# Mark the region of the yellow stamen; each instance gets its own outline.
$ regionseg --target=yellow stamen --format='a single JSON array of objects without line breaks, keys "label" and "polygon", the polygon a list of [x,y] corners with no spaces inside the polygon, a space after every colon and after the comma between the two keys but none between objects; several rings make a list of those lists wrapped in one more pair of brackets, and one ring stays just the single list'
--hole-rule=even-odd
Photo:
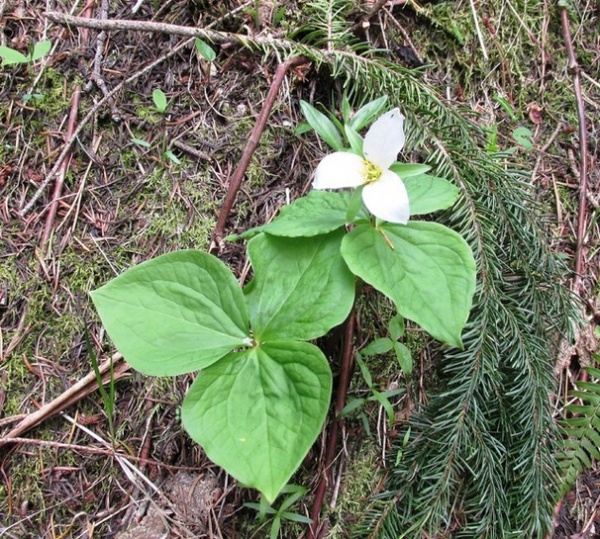
[{"label": "yellow stamen", "polygon": [[363,177],[365,178],[364,183],[367,184],[372,183],[378,180],[382,174],[382,169],[370,161],[364,160],[362,162],[364,166]]}]

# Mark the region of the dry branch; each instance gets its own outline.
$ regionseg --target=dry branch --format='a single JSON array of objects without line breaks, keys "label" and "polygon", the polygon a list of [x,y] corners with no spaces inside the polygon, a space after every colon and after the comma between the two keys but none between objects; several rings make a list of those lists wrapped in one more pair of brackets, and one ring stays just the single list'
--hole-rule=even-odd
[{"label": "dry branch", "polygon": [[575,291],[581,294],[583,261],[583,249],[587,228],[588,154],[587,126],[585,108],[582,92],[580,76],[581,69],[575,55],[569,23],[569,18],[567,9],[563,7],[560,14],[564,39],[568,57],[568,67],[572,72],[574,89],[578,113],[580,146],[579,173],[579,200],[576,253],[575,262],[575,274],[574,287]]},{"label": "dry branch", "polygon": [[[97,389],[98,385],[95,372],[93,371],[49,403],[43,406],[38,410],[24,417],[18,424],[0,440],[0,445],[7,443],[11,443],[13,440],[50,417],[72,405]],[[117,353],[111,359],[104,362],[99,368],[103,384],[110,382],[111,378],[111,362],[113,367],[112,375],[112,379],[116,380],[123,377],[130,369],[129,365],[123,362],[123,357]]]}]

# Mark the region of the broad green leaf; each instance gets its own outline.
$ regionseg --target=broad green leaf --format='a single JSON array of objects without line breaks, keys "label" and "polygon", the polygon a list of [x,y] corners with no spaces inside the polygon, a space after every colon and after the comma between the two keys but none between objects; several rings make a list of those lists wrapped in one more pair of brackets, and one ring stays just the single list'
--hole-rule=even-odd
[{"label": "broad green leaf", "polygon": [[35,44],[31,56],[31,61],[33,62],[41,58],[49,53],[51,49],[52,45],[51,40],[44,40]]},{"label": "broad green leaf", "polygon": [[412,176],[405,179],[403,181],[408,193],[411,215],[421,215],[449,208],[455,203],[459,195],[459,189],[449,181],[445,179],[424,174],[419,176]]},{"label": "broad green leaf", "polygon": [[272,503],[301,463],[323,426],[330,400],[332,382],[331,373],[327,360],[318,348],[309,343],[288,341],[264,344],[259,347],[228,355],[201,372],[192,385],[182,405],[182,420],[185,428],[192,438],[201,444],[209,458],[246,486],[257,488]]},{"label": "broad green leaf", "polygon": [[422,164],[418,164],[406,163],[395,162],[390,166],[390,170],[394,172],[404,180],[407,178],[414,176],[420,176],[428,172],[431,168],[430,166]]},{"label": "broad green leaf", "polygon": [[152,97],[156,110],[161,113],[165,112],[167,105],[167,99],[165,93],[160,89],[153,89]]},{"label": "broad green leaf", "polygon": [[0,56],[3,60],[4,65],[16,64],[25,63],[29,63],[30,59],[18,51],[6,46],[0,46]]},{"label": "broad green leaf", "polygon": [[308,122],[321,138],[333,149],[339,151],[343,149],[343,143],[340,134],[338,130],[330,119],[307,102],[301,100],[300,104],[302,112]]},{"label": "broad green leaf", "polygon": [[184,250],[163,255],[134,267],[90,294],[111,339],[124,357],[136,370],[149,375],[165,376],[186,373],[202,369],[213,363],[235,348],[249,344],[248,315],[242,291],[230,270],[222,262],[210,255],[196,250]]},{"label": "broad green leaf", "polygon": [[213,48],[204,41],[199,38],[195,38],[195,44],[196,48],[201,56],[206,60],[213,63],[216,58],[216,53]]},{"label": "broad green leaf", "polygon": [[351,127],[358,132],[382,114],[387,104],[387,96],[383,96],[366,104],[357,111],[352,118],[350,123]]},{"label": "broad green leaf", "polygon": [[379,338],[370,342],[366,347],[361,350],[361,354],[367,357],[386,353],[392,350],[394,343],[388,338]]},{"label": "broad green leaf", "polygon": [[403,316],[416,322],[437,339],[457,347],[462,347],[461,332],[468,318],[475,286],[475,262],[469,246],[461,236],[440,224],[429,222],[410,222],[407,226],[384,223],[377,228],[366,224],[359,225],[343,239],[341,252],[351,271],[394,301],[398,312]]},{"label": "broad green leaf", "polygon": [[322,336],[345,320],[351,309],[354,299],[355,284],[353,275],[349,271],[340,253],[340,244],[344,234],[342,230],[311,238],[282,238],[263,233],[248,242],[248,253],[256,276],[245,292],[254,334],[259,342],[286,339],[309,340]]},{"label": "broad green leaf", "polygon": [[[278,217],[270,223],[250,230],[240,235],[243,238],[251,238],[261,232],[266,232],[272,235],[292,238],[297,237],[310,237],[329,233],[342,227],[347,223],[347,213],[352,194],[351,192],[332,192],[317,190],[313,190],[306,196],[298,199],[292,203],[283,207]],[[367,217],[364,209],[362,213],[357,211],[356,219]]]},{"label": "broad green leaf", "polygon": [[395,341],[394,346],[395,353],[401,369],[407,375],[411,375],[413,368],[413,362],[410,350],[403,344]]}]

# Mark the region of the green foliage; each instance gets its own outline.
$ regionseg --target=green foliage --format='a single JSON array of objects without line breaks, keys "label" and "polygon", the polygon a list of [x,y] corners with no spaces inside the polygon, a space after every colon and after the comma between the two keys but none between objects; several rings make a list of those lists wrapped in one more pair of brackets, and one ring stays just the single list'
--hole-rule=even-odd
[{"label": "green foliage", "polygon": [[30,53],[26,56],[17,50],[4,46],[0,46],[0,59],[2,57],[3,65],[20,64],[29,64],[38,60],[49,53],[53,44],[48,40],[44,40],[32,45]]},{"label": "green foliage", "polygon": [[152,98],[156,109],[159,113],[165,113],[167,106],[167,99],[165,93],[160,89],[154,89],[152,94]]},{"label": "green foliage", "polygon": [[[578,476],[585,470],[592,468],[592,460],[600,461],[600,369],[591,367],[586,367],[585,371],[596,380],[588,382],[581,381],[576,383],[576,389],[570,392],[569,400],[577,399],[578,403],[571,403],[564,407],[564,416],[561,422],[561,433],[563,437],[558,458],[562,483],[558,494],[559,499],[566,495],[575,483]],[[600,361],[600,355],[595,354],[596,361]]]},{"label": "green foliage", "polygon": [[[201,369],[182,405],[183,425],[211,459],[247,486],[255,487],[272,503],[307,453],[323,424],[331,395],[332,377],[326,358],[318,348],[303,341],[319,338],[346,319],[354,302],[355,277],[350,270],[395,300],[399,312],[416,320],[439,339],[458,346],[474,290],[475,266],[469,247],[456,233],[439,224],[415,222],[405,226],[381,223],[374,226],[368,213],[359,207],[349,211],[357,197],[324,195],[309,197],[294,205],[249,242],[248,251],[255,275],[243,292],[227,267],[212,255],[192,250],[173,252],[136,266],[91,294],[105,327],[127,361],[140,372],[158,376],[182,374]],[[387,395],[377,390],[363,361],[356,357],[372,395],[386,410],[391,424],[395,414]],[[381,339],[387,352],[393,349],[406,372],[413,368],[406,347],[390,339]],[[423,203],[434,209],[440,201],[445,204],[457,194],[450,190],[432,190],[433,203]],[[347,234],[343,227],[350,212],[358,219],[356,228]],[[404,330],[397,318],[389,330],[399,338]],[[366,354],[379,352],[375,342]],[[385,126],[379,137],[389,136]]]},{"label": "green foliage", "polygon": [[203,58],[209,62],[213,62],[216,58],[216,53],[213,48],[204,41],[199,38],[195,38],[194,43],[195,41],[195,46],[198,52]]},{"label": "green foliage", "polygon": [[343,149],[343,145],[342,138],[339,131],[332,121],[324,114],[305,101],[301,101],[300,105],[303,113],[308,123],[323,139],[332,149],[339,151]]},{"label": "green foliage", "polygon": [[355,274],[393,300],[400,315],[415,321],[435,337],[454,346],[462,347],[461,333],[470,311],[472,297],[475,286],[475,264],[469,247],[460,236],[447,228],[436,223],[414,221],[405,226],[387,223],[374,227],[369,224],[358,224],[342,241],[342,253],[347,264]]},{"label": "green foliage", "polygon": [[281,494],[288,494],[281,502],[278,508],[274,507],[267,502],[266,498],[262,497],[259,504],[255,503],[247,503],[243,506],[257,510],[257,518],[263,520],[268,516],[272,518],[269,535],[269,539],[277,539],[280,535],[280,529],[283,520],[305,524],[312,524],[313,520],[303,515],[289,511],[289,509],[303,497],[306,493],[307,489],[299,485],[288,484],[282,489]]}]

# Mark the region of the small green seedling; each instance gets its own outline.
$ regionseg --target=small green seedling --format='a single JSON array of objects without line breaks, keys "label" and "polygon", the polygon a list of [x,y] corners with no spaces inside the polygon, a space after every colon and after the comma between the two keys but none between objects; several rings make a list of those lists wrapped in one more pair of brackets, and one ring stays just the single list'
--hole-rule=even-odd
[{"label": "small green seedling", "polygon": [[167,99],[165,93],[160,89],[154,89],[152,95],[153,102],[156,109],[161,114],[165,112],[167,108]]},{"label": "small green seedling", "polygon": [[30,52],[27,56],[16,50],[5,46],[0,46],[0,59],[2,57],[3,65],[18,64],[29,64],[38,60],[50,52],[52,45],[51,40],[43,40],[31,46]]},{"label": "small green seedling", "polygon": [[[164,92],[160,89],[153,89],[152,98],[155,109],[159,114],[163,114],[166,112],[168,105],[168,101]],[[181,165],[181,161],[170,149],[166,148],[167,144],[165,138],[162,144],[162,155],[176,165]],[[130,140],[135,144],[147,149],[152,149],[152,144],[146,140],[135,137]]]},{"label": "small green seedling", "polygon": [[306,524],[312,524],[313,520],[301,514],[289,512],[288,509],[307,493],[307,489],[299,485],[289,484],[282,488],[281,494],[289,494],[282,502],[278,509],[269,504],[265,496],[261,496],[260,503],[245,503],[244,506],[257,510],[257,518],[261,520],[265,519],[267,515],[273,515],[273,519],[270,530],[269,539],[276,539],[279,535],[282,520],[286,520]]},{"label": "small green seedling", "polygon": [[195,38],[195,46],[198,52],[203,58],[209,62],[214,62],[216,58],[216,53],[213,48],[204,41],[199,38]]}]

